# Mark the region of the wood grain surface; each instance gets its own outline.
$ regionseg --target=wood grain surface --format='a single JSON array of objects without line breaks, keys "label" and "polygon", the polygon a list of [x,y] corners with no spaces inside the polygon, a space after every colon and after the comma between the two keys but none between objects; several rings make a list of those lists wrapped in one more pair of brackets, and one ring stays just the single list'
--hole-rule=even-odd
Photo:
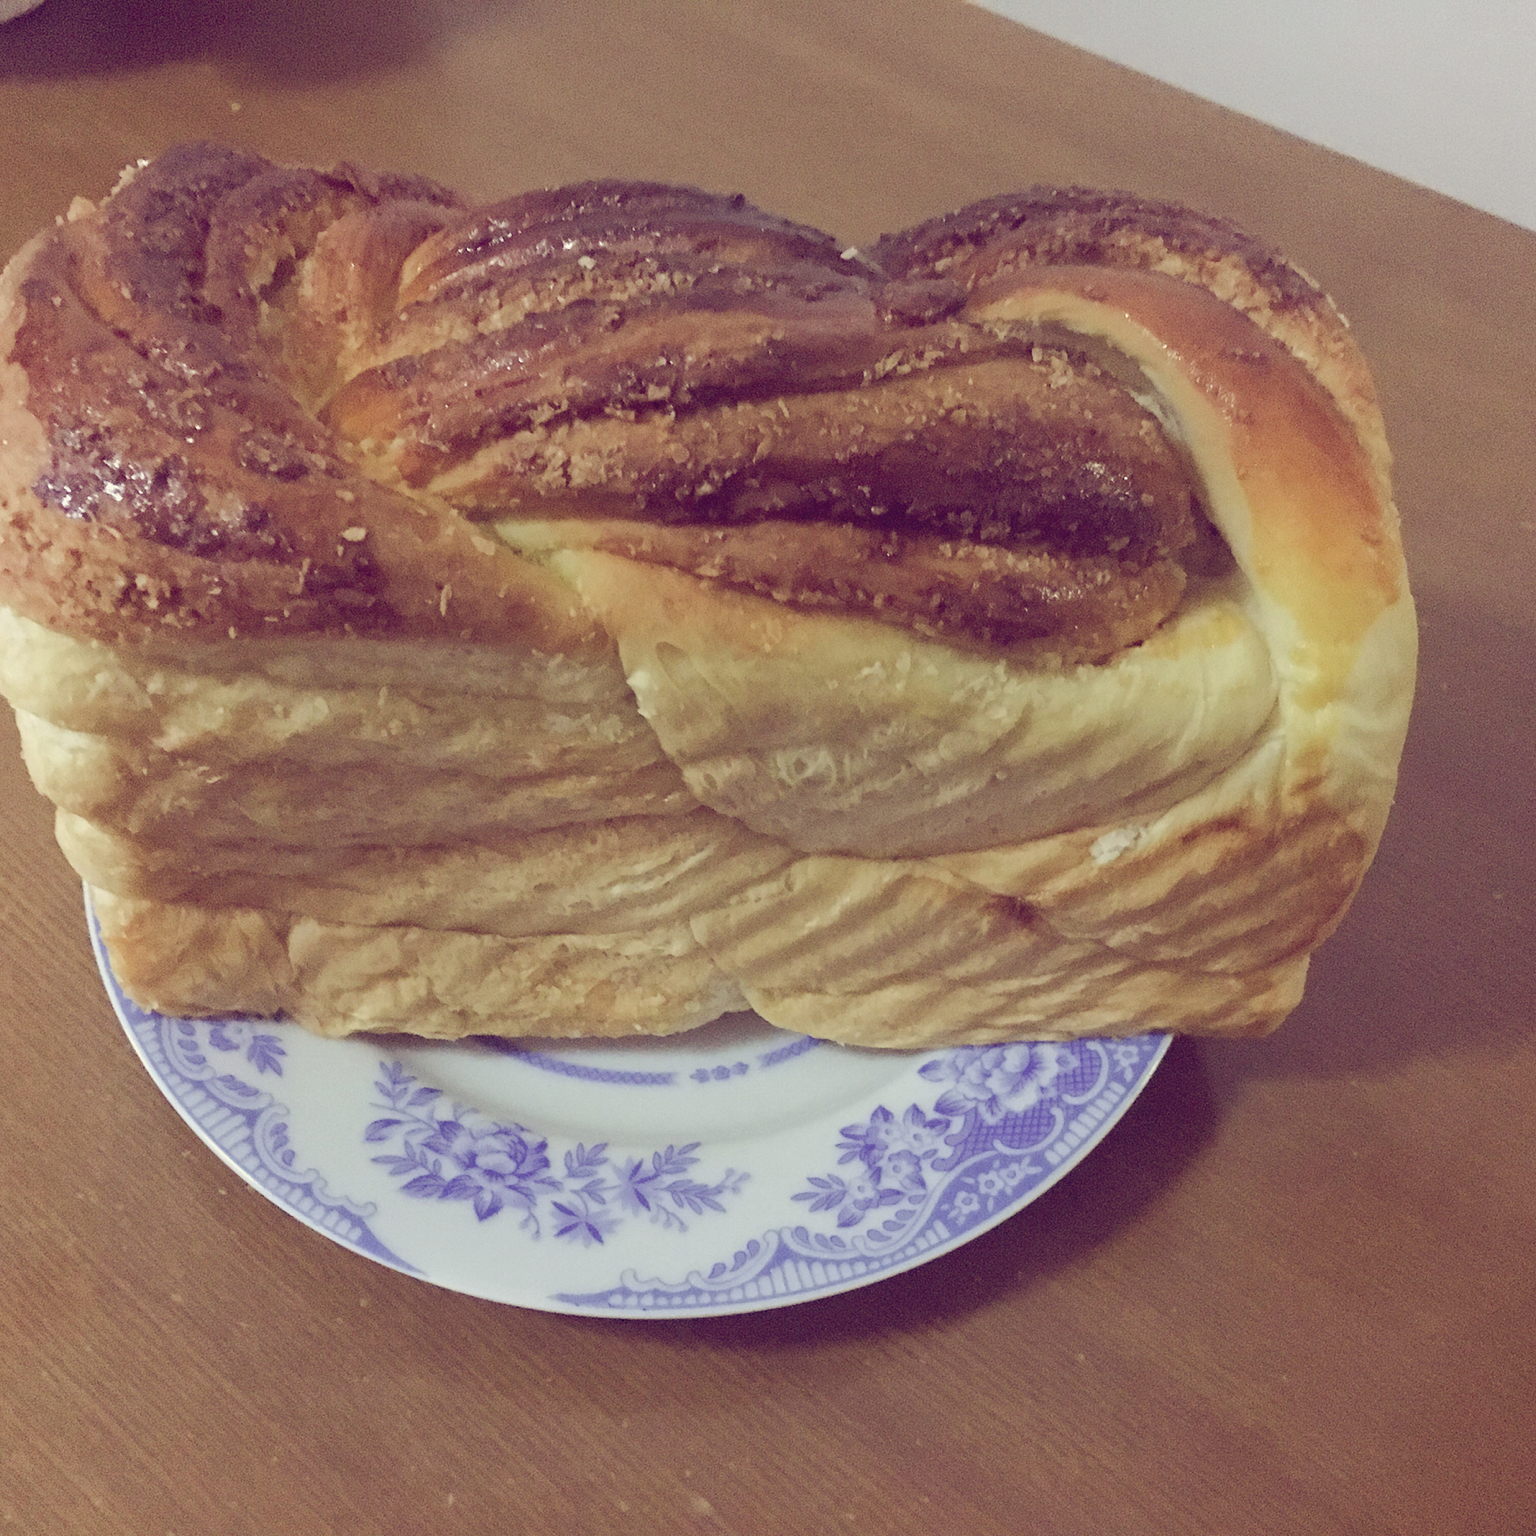
[{"label": "wood grain surface", "polygon": [[1122,1124],[1073,1175],[1004,1226],[931,1265],[859,1292],[741,1319],[653,1322],[572,1319],[498,1306],[434,1289],[341,1250],[254,1195],[197,1142],[136,1063],[93,972],[76,884],[52,846],[48,809],[27,784],[8,719],[0,729],[0,1026],[4,1065],[0,1184],[0,1528],[40,1536],[393,1536],[397,1533],[952,1533],[957,1536],[1321,1533],[1514,1536],[1536,1530],[1536,1298],[1532,1267],[1536,1195],[1536,802],[1531,773],[1536,731],[1536,237],[981,13],[943,0],[54,0],[0,31],[0,244],[6,255],[78,194],[102,195],[124,163],[191,136],[220,137],[289,160],[358,160],[433,175],[479,196],[599,174],[677,179],[732,191],[857,242],[980,196],[1042,180],[1110,184],[1179,198],[1233,217],[1291,252],[1338,296],[1376,367],[1399,460],[1399,491],[1424,631],[1421,691],[1393,822],[1355,911],[1316,961],[1306,1004],[1267,1042],[1179,1044]]}]

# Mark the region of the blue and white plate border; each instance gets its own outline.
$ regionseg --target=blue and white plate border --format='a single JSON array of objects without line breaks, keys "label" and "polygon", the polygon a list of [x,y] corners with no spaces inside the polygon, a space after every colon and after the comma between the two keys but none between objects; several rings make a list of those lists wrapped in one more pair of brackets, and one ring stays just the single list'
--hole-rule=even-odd
[{"label": "blue and white plate border", "polygon": [[[344,1189],[283,1099],[290,1046],[312,1043],[295,1025],[248,1019],[182,1020],[143,1010],[124,995],[112,971],[87,894],[90,935],[106,989],[131,1044],[157,1086],[195,1133],[242,1179],[300,1221],[359,1254],[447,1289],[541,1310],[636,1319],[716,1316],[775,1308],[842,1292],[909,1270],[978,1237],[1047,1192],[1108,1134],[1150,1079],[1171,1044],[1169,1035],[946,1049],[905,1055],[899,1077],[867,1101],[839,1105],[825,1120],[820,1164],[779,1183],[776,1204],[752,1216],[751,1181],[770,1170],[728,1167],[708,1138],[639,1148],[548,1134],[456,1098],[402,1062],[395,1042],[374,1036],[372,1095],[354,1130],[381,1171],[363,1199]],[[695,1083],[725,1082],[841,1048],[781,1033],[755,1053],[736,1039],[685,1075]],[[548,1045],[503,1047],[537,1076],[655,1085],[678,1074],[593,1068]],[[458,1220],[456,1268],[438,1263],[443,1220]],[[556,1248],[564,1258],[552,1289],[538,1259]],[[630,1262],[616,1266],[609,1245],[622,1232]],[[509,1263],[506,1236],[516,1226],[521,1252]],[[572,1252],[580,1251],[578,1278],[572,1283]],[[494,1228],[502,1241],[475,1243]]]}]

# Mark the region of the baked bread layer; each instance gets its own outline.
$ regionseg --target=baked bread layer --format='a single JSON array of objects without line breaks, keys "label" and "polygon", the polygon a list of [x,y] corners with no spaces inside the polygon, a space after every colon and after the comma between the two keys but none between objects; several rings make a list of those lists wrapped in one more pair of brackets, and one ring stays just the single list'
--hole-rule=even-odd
[{"label": "baked bread layer", "polygon": [[973,850],[1167,809],[1229,768],[1268,727],[1278,701],[1268,648],[1244,608],[1242,582],[1214,582],[1195,591],[1151,639],[1099,666],[1039,666],[916,641],[895,630],[794,613],[745,594],[700,591],[698,582],[674,573],[655,572],[642,595],[626,563],[602,554],[565,552],[555,562],[616,636],[640,709],[698,800],[796,848],[884,858]]},{"label": "baked bread layer", "polygon": [[233,1012],[286,1013],[322,1035],[341,1036],[360,1031],[401,1032],[432,1038],[514,1034],[554,1037],[617,1037],[686,1031],[745,1005],[740,990],[717,970],[684,926],[664,926],[642,932],[519,938],[408,927],[329,924],[272,910],[154,903],[94,891],[93,904],[120,983],[141,1004],[173,1015],[212,1016]]}]

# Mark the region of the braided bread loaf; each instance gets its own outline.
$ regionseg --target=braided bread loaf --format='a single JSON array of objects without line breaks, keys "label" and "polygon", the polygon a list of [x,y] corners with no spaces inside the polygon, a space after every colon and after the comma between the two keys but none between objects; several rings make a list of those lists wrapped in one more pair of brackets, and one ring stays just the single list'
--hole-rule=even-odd
[{"label": "braided bread loaf", "polygon": [[0,287],[0,678],[66,854],[89,885],[119,980],[141,1003],[179,1014],[285,1011],[315,1030],[566,1035],[680,1031],[749,1003],[775,1024],[857,1044],[895,1047],[1169,1029],[1249,1034],[1272,1028],[1298,1001],[1309,953],[1338,923],[1374,852],[1390,802],[1412,686],[1415,633],[1373,384],[1341,317],[1309,278],[1219,220],[1126,197],[1051,188],[981,204],[857,252],[733,199],[665,185],[595,182],[475,209],[419,179],[278,167],[251,154],[198,144],[131,170],[99,208],[82,201],[13,260]]}]

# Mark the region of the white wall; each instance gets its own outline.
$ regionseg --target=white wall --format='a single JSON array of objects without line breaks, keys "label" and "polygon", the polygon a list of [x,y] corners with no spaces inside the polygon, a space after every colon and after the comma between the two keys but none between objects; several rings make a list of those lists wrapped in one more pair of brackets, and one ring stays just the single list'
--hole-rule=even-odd
[{"label": "white wall", "polygon": [[1223,0],[973,0],[1032,28],[1536,230],[1536,0],[1288,0],[1282,5]]}]

